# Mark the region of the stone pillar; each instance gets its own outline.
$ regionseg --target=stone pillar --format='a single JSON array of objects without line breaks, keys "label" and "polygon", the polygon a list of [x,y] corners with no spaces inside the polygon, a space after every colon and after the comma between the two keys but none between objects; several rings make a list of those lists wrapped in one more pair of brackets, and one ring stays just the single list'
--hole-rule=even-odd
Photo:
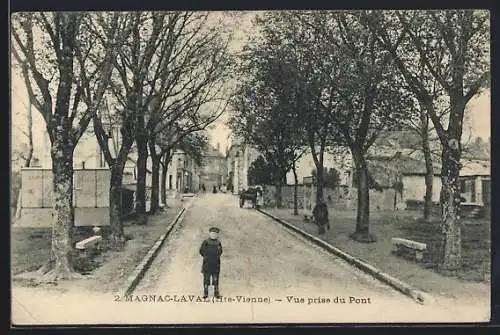
[{"label": "stone pillar", "polygon": [[482,178],[481,176],[477,176],[474,181],[475,183],[475,202],[479,204],[484,205],[483,200]]}]

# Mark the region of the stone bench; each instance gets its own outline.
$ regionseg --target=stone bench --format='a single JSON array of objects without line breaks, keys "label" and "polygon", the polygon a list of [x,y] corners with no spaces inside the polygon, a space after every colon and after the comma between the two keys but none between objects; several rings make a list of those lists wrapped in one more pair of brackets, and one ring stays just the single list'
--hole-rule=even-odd
[{"label": "stone bench", "polygon": [[88,255],[88,251],[91,250],[97,250],[100,248],[100,244],[102,240],[102,236],[100,235],[95,235],[90,237],[76,243],[76,249],[80,251],[85,255]]},{"label": "stone bench", "polygon": [[411,249],[409,250],[415,251],[415,257],[417,261],[421,261],[423,258],[423,254],[426,249],[427,249],[427,245],[424,243],[414,241],[406,239],[400,238],[392,238],[392,240],[393,252],[397,253],[399,251],[403,248],[407,249],[405,250]]}]

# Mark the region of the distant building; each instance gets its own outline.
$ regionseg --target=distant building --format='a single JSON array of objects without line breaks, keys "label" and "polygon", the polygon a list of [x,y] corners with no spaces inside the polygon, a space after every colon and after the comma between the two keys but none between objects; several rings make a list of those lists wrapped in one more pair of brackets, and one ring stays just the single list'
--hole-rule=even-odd
[{"label": "distant building", "polygon": [[215,149],[210,145],[205,155],[204,153],[203,161],[200,173],[200,179],[199,181],[200,185],[204,185],[207,191],[211,191],[214,187],[219,188],[226,185],[227,179],[227,169],[226,159],[224,155],[220,152],[220,147],[218,143]]},{"label": "distant building", "polygon": [[236,194],[248,188],[248,169],[253,161],[255,161],[260,154],[256,149],[248,145],[245,145],[242,140],[235,139],[228,149],[227,158],[228,188],[231,189],[234,194]]},{"label": "distant building", "polygon": [[[329,148],[327,148],[324,153],[323,158],[323,166],[325,170],[334,169],[339,173],[339,186],[348,186],[352,184],[351,180],[352,178],[352,165],[350,153],[345,150],[341,151],[337,149],[335,153]],[[304,153],[295,163],[297,176],[299,184],[302,184],[304,178],[311,177],[316,168],[311,151],[308,147],[303,147]],[[293,171],[291,169],[286,176],[287,184],[291,185],[295,183]]]},{"label": "distant building", "polygon": [[201,167],[195,162],[195,160],[182,150],[178,149],[174,151],[174,152],[167,169],[167,177],[166,186],[169,194],[175,197],[182,193],[195,193],[199,191]]}]

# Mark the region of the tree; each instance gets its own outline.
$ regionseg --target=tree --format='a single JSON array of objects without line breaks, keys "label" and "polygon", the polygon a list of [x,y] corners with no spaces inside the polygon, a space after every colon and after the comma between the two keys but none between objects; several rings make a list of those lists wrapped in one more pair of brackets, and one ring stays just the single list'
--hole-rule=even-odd
[{"label": "tree", "polygon": [[[161,179],[160,184],[155,182],[157,178],[154,177],[155,173],[155,167],[153,164],[152,197],[151,195],[152,203],[151,210],[154,215],[155,200],[159,197],[155,193],[155,185],[159,185],[161,194],[161,200],[163,204],[166,204],[166,181],[168,166],[171,161],[175,149],[179,149],[183,151],[193,159],[195,163],[200,167],[203,163],[203,157],[205,152],[208,147],[208,137],[205,131],[201,131],[185,133],[180,131],[176,134],[180,135],[177,140],[171,138],[165,141],[160,138],[157,145],[161,148],[160,154],[162,167],[161,174]],[[156,151],[153,151],[152,157],[155,157]]]},{"label": "tree", "polygon": [[[392,56],[395,64],[404,77],[415,96],[425,109],[435,128],[442,147],[442,168],[441,172],[442,184],[441,195],[442,261],[441,268],[449,270],[457,269],[461,264],[461,229],[458,214],[460,203],[460,191],[459,174],[462,149],[461,141],[465,108],[467,104],[483,87],[488,86],[490,74],[489,59],[489,16],[487,11],[473,10],[446,10],[442,11],[396,11],[392,16],[379,14],[370,18],[369,25]],[[415,75],[413,63],[416,58],[424,64],[426,70],[438,83],[445,93],[447,99],[446,108],[449,112],[447,118],[441,119],[439,106],[433,98],[429,88]],[[399,39],[394,39],[395,32],[398,32]]]},{"label": "tree", "polygon": [[[72,234],[74,223],[73,192],[73,152],[80,138],[98,109],[109,82],[120,36],[120,22],[118,14],[46,13],[19,13],[13,16],[13,24],[12,35],[14,39],[13,54],[21,68],[31,101],[44,119],[51,144],[54,204],[53,208],[52,241],[50,259],[40,270],[46,280],[68,279],[77,276],[74,270],[71,255],[73,249]],[[107,29],[102,41],[90,41],[88,32],[95,25],[104,24]]]},{"label": "tree", "polygon": [[299,159],[303,152],[303,125],[296,102],[297,85],[301,84],[297,80],[296,73],[290,53],[290,43],[286,43],[287,37],[281,34],[281,25],[280,18],[272,21],[272,14],[255,20],[256,27],[261,29],[262,38],[256,38],[245,46],[241,59],[240,72],[243,78],[232,102],[233,107],[239,112],[231,117],[229,125],[232,130],[248,144],[255,146],[264,156],[266,161],[275,173],[274,180],[276,187],[276,202],[278,207],[282,207],[282,197],[281,192],[282,186],[286,181],[286,174],[292,167],[294,162]]},{"label": "tree", "polygon": [[[331,169],[324,168],[324,180],[325,187],[333,189],[337,188],[339,184],[340,180],[340,175],[338,171],[334,168],[329,168]],[[317,172],[318,171],[314,170],[310,174],[314,177],[312,178],[317,178]]]},{"label": "tree", "polygon": [[159,173],[160,161],[165,152],[156,152],[156,137],[163,131],[172,132],[166,138],[172,137],[179,141],[189,133],[202,130],[215,121],[225,111],[225,105],[214,106],[209,104],[223,101],[221,94],[224,82],[229,76],[230,57],[227,52],[229,37],[219,24],[209,24],[210,15],[206,13],[184,12],[173,12],[160,19],[165,21],[160,34],[157,50],[152,60],[152,73],[144,89],[144,97],[145,113],[138,114],[136,126],[136,141],[138,149],[138,213],[141,214],[145,208],[145,199],[142,195],[145,191],[146,165],[149,150],[153,164],[153,174],[151,212],[155,212],[159,202]]},{"label": "tree", "polygon": [[[358,21],[359,12],[321,12],[311,15],[304,14],[300,21],[311,29],[311,34],[317,35],[315,43],[324,46],[323,56],[320,60],[319,71],[326,79],[321,78],[309,88],[305,86],[304,99],[310,106],[321,110],[330,117],[334,130],[332,142],[339,146],[344,146],[350,149],[356,170],[358,195],[356,229],[351,238],[360,242],[372,242],[376,239],[369,231],[369,177],[366,152],[383,131],[393,129],[403,117],[405,104],[407,103],[406,94],[402,88],[402,81],[391,65],[391,59],[381,47],[375,36]],[[330,67],[336,67],[334,72]]]},{"label": "tree", "polygon": [[273,183],[275,179],[273,175],[274,171],[272,171],[272,167],[268,165],[263,155],[259,155],[256,160],[251,163],[248,172],[249,185],[269,185]]},{"label": "tree", "polygon": [[425,164],[425,193],[424,198],[423,219],[428,222],[431,220],[432,198],[433,191],[434,171],[433,156],[436,156],[430,143],[434,143],[438,139],[433,136],[434,131],[425,108],[417,102],[409,106],[410,115],[407,119],[411,130],[417,134],[420,138],[420,149],[423,153]]}]

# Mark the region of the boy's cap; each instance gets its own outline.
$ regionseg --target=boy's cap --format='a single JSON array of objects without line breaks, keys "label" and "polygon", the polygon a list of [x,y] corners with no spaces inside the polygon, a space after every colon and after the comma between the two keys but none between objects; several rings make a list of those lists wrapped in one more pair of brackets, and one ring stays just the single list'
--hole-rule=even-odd
[{"label": "boy's cap", "polygon": [[209,232],[214,232],[219,233],[220,229],[219,231],[219,228],[215,227],[211,227],[209,230]]}]

